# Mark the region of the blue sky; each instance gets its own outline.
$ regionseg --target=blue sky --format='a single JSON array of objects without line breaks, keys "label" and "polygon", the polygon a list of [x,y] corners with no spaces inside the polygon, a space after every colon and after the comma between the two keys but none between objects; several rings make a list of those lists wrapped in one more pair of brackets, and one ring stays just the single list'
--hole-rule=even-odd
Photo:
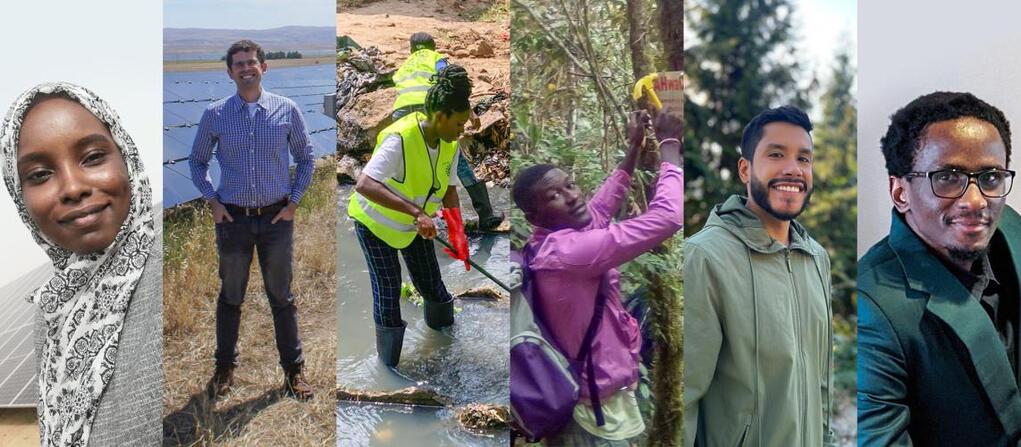
[{"label": "blue sky", "polygon": [[335,1],[330,0],[188,0],[163,0],[163,26],[167,28],[211,28],[234,29],[264,29],[295,25],[314,26],[334,26],[336,22]]}]

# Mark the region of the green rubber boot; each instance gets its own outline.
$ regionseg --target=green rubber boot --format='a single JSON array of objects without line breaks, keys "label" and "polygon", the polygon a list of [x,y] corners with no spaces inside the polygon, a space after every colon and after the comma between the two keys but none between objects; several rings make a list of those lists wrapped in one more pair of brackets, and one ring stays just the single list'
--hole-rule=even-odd
[{"label": "green rubber boot", "polygon": [[440,330],[446,327],[452,326],[454,322],[453,309],[453,299],[452,296],[450,300],[444,303],[439,303],[423,300],[424,312],[424,317],[427,325],[434,330]]},{"label": "green rubber boot", "polygon": [[376,326],[376,346],[379,359],[387,366],[395,368],[399,361],[403,343],[404,333],[407,326],[406,322],[402,320],[402,325],[395,327],[386,327]]},{"label": "green rubber boot", "polygon": [[494,229],[501,224],[504,218],[502,214],[498,216],[494,214],[489,195],[485,183],[481,181],[465,188],[471,200],[472,205],[479,217],[479,229],[483,231],[488,231]]}]

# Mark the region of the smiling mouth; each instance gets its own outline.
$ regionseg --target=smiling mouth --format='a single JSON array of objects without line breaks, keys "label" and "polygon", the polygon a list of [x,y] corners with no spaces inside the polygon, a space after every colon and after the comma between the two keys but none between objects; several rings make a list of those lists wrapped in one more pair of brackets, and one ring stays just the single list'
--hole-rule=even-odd
[{"label": "smiling mouth", "polygon": [[950,225],[955,226],[961,229],[966,233],[974,233],[984,231],[990,227],[991,221],[988,219],[973,219],[965,218],[963,219],[951,219],[949,222]]},{"label": "smiling mouth", "polygon": [[804,183],[800,182],[771,182],[770,189],[788,193],[802,193],[805,191],[805,187]]},{"label": "smiling mouth", "polygon": [[66,214],[58,220],[59,224],[75,227],[85,227],[95,224],[99,218],[99,213],[105,210],[110,204],[98,204],[81,207],[71,212]]}]

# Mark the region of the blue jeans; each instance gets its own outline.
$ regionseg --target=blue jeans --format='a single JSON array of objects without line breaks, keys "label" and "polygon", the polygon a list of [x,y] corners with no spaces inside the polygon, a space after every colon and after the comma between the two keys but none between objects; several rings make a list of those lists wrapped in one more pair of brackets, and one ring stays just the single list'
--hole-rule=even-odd
[{"label": "blue jeans", "polygon": [[[480,182],[474,175],[472,168],[462,153],[458,160],[457,170],[457,174],[463,186],[468,187]],[[402,117],[414,111],[420,111],[424,113],[424,110],[422,106],[406,106],[392,112],[391,117],[392,121],[396,121]]]},{"label": "blue jeans", "polygon": [[217,347],[215,355],[216,364],[221,366],[236,365],[238,356],[237,343],[241,317],[241,306],[245,298],[253,252],[257,252],[265,289],[273,315],[276,344],[281,364],[285,369],[290,366],[303,363],[301,342],[298,334],[297,311],[290,288],[292,277],[293,221],[280,220],[275,224],[270,223],[275,213],[259,216],[232,215],[233,222],[225,221],[216,225],[216,239],[219,257],[219,272],[221,287],[216,310],[216,329]]}]

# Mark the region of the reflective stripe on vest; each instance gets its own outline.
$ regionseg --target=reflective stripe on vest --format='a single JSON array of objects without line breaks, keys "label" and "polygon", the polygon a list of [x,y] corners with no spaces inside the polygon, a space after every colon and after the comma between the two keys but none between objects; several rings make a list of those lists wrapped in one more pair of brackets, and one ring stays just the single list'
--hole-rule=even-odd
[{"label": "reflective stripe on vest", "polygon": [[352,200],[355,200],[361,207],[363,212],[379,224],[386,226],[398,232],[416,232],[417,230],[415,224],[406,224],[394,221],[377,210],[377,208],[372,205],[370,201],[360,194],[356,192],[352,194]]},{"label": "reflective stripe on vest", "polygon": [[[392,178],[387,178],[383,183],[387,189],[402,198],[418,205],[428,216],[433,216],[442,205],[442,199],[447,189],[454,158],[457,152],[457,142],[440,141],[439,150],[434,164],[430,158],[419,123],[426,116],[420,112],[414,112],[403,117],[384,129],[377,138],[377,149],[388,135],[400,135],[402,142],[403,158],[405,165],[405,178],[400,182]],[[348,215],[365,225],[372,233],[393,248],[402,249],[408,246],[417,234],[413,216],[382,206],[355,192],[349,198]],[[431,188],[437,188],[431,195],[429,192]]]},{"label": "reflective stripe on vest", "polygon": [[[387,184],[384,183],[384,186],[391,192],[400,197],[421,207],[423,206],[426,199],[427,194],[420,195],[413,197],[408,196],[402,191],[396,189]],[[442,198],[438,197],[434,194],[428,197],[429,202],[442,205]]]},{"label": "reflective stripe on vest", "polygon": [[394,79],[395,83],[405,82],[414,78],[419,77],[429,78],[436,73],[434,69],[431,71],[416,71],[398,78]]},{"label": "reflective stripe on vest", "polygon": [[432,85],[431,78],[436,72],[436,63],[445,57],[441,54],[433,50],[423,49],[412,53],[409,57],[394,74],[393,78],[398,94],[394,104],[393,111],[405,107],[415,105],[424,105],[428,90]]}]

